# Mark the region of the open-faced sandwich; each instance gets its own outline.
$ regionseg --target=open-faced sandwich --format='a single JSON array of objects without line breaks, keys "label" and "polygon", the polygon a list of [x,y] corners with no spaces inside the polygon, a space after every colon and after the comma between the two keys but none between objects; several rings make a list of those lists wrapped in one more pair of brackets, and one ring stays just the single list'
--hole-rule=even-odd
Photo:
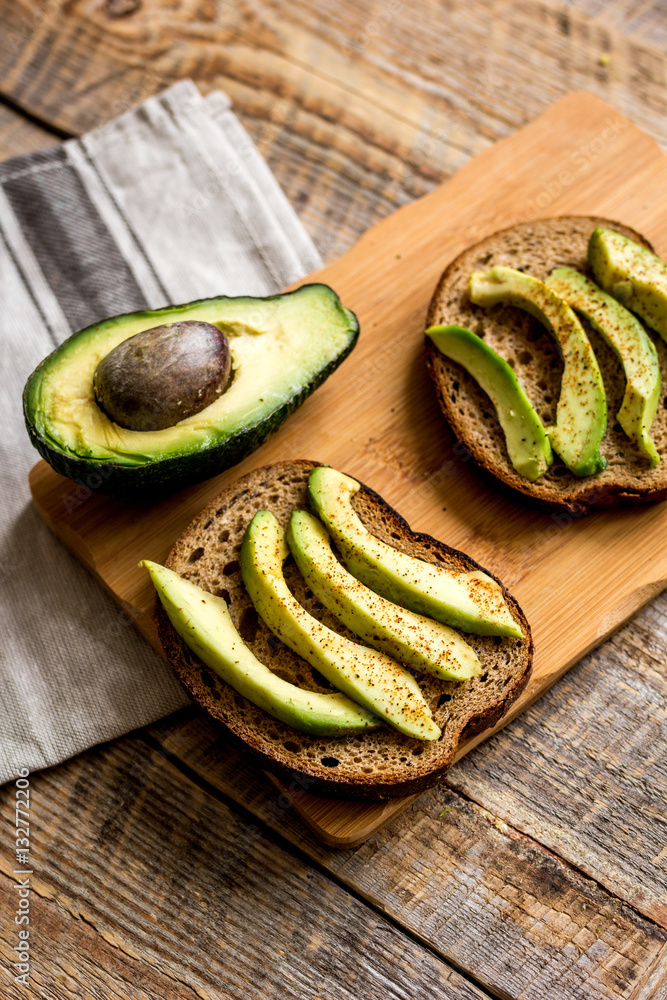
[{"label": "open-faced sandwich", "polygon": [[619,223],[592,217],[564,217],[522,223],[491,235],[458,256],[443,273],[429,308],[426,342],[427,360],[442,410],[456,434],[477,462],[505,485],[546,506],[580,512],[630,502],[663,500],[667,493],[667,343],[667,268],[640,234]]},{"label": "open-faced sandwich", "polygon": [[284,776],[300,775],[301,785],[318,794],[359,798],[385,798],[419,791],[435,783],[449,769],[461,741],[497,723],[524,687],[531,671],[532,643],[529,626],[517,602],[499,582],[467,556],[424,534],[416,534],[382,498],[358,481],[331,468],[306,461],[292,461],[254,470],[223,492],[192,523],[173,547],[165,567],[145,561],[161,600],[156,612],[162,648],[188,691],[264,767]]}]

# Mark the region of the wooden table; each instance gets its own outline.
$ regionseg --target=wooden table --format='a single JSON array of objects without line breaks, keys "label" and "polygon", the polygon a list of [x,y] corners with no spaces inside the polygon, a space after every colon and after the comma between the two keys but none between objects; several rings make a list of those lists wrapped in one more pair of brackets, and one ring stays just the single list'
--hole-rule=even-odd
[{"label": "wooden table", "polygon": [[[664,594],[571,672],[525,714],[453,767],[446,784],[428,793],[359,849],[339,853],[315,841],[264,777],[227,749],[210,723],[193,708],[31,778],[34,868],[31,916],[35,944],[32,991],[12,984],[15,895],[12,860],[14,788],[2,792],[0,996],[87,999],[352,998],[653,998],[667,995],[667,841],[665,743],[667,732],[667,598]],[[439,0],[299,0],[290,4],[267,0],[78,0],[0,0],[0,156],[30,151],[93,127],[182,76],[193,76],[203,90],[220,87],[228,94],[326,259],[338,257],[371,225],[448,177],[477,152],[526,123],[560,95],[577,88],[595,91],[667,146],[667,11],[661,2]]]}]

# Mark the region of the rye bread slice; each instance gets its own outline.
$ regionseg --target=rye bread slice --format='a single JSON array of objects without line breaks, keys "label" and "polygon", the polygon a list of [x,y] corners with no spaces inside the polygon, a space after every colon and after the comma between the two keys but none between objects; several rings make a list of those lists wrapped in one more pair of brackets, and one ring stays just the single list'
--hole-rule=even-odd
[{"label": "rye bread slice", "polygon": [[[297,776],[300,787],[314,793],[338,797],[378,799],[418,792],[434,784],[448,770],[460,741],[496,724],[525,686],[532,667],[532,642],[529,626],[518,604],[506,590],[504,594],[525,635],[523,639],[468,636],[483,665],[483,674],[461,684],[414,672],[443,734],[433,743],[418,742],[386,726],[357,737],[315,737],[299,733],[254,706],[209,670],[189,651],[158,604],[156,612],[160,640],[169,661],[193,698],[262,766],[290,780]],[[332,690],[326,680],[272,634],[256,613],[242,583],[238,555],[246,527],[257,509],[270,509],[285,527],[293,508],[309,509],[307,486],[309,471],[321,462],[291,461],[257,469],[237,481],[219,496],[192,522],[171,551],[166,565],[204,589],[227,600],[234,623],[255,655],[283,678],[312,690]],[[397,548],[443,566],[464,571],[481,568],[471,558],[424,534],[413,533],[405,521],[373,491],[363,485],[353,503],[363,522],[376,535]],[[291,559],[284,568],[291,591],[309,612],[336,631],[354,638],[311,594]]]},{"label": "rye bread slice", "polygon": [[[582,320],[600,365],[607,396],[607,430],[600,449],[609,464],[605,470],[591,477],[577,478],[557,457],[549,471],[533,484],[515,471],[507,455],[503,433],[489,398],[464,368],[440,354],[426,337],[427,363],[442,410],[457,436],[480,466],[506,485],[546,507],[581,513],[596,508],[667,499],[667,344],[655,333],[647,331],[656,347],[661,366],[662,396],[651,432],[662,460],[654,470],[615,420],[626,387],[622,366],[600,335]],[[470,328],[511,365],[546,427],[555,422],[563,365],[556,342],[541,324],[524,311],[507,305],[487,309],[471,303],[466,292],[470,273],[498,265],[511,266],[544,281],[556,266],[571,266],[592,277],[586,254],[589,236],[597,225],[613,228],[649,248],[647,239],[621,223],[595,217],[563,217],[522,223],[493,234],[460,254],[444,271],[430,305],[426,325],[455,324]]]}]

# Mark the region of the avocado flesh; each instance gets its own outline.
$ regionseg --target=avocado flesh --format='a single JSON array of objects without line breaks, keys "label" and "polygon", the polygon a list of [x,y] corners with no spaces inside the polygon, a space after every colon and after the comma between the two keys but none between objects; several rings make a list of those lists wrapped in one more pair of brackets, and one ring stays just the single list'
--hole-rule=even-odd
[{"label": "avocado flesh", "polygon": [[470,279],[469,292],[471,302],[486,307],[505,304],[523,309],[543,323],[559,344],[564,363],[561,391],[557,406],[556,426],[547,430],[552,446],[568,468],[577,476],[588,476],[604,469],[607,463],[600,453],[600,445],[606,429],[606,398],[600,370],[590,343],[579,321],[569,305],[544,283],[528,275],[510,268],[498,266],[484,272],[474,272]]},{"label": "avocado flesh", "polygon": [[256,610],[268,626],[284,642],[346,695],[407,736],[423,740],[437,739],[441,731],[431,717],[431,712],[417,683],[410,673],[386,655],[351,641],[330,629],[314,618],[299,604],[288,589],[282,570],[282,564],[288,553],[283,531],[274,515],[267,511],[258,511],[248,527],[241,550],[240,560],[243,582]]},{"label": "avocado flesh", "polygon": [[603,289],[621,302],[625,307],[638,315],[667,341],[667,265],[656,255],[627,237],[613,230],[597,226],[590,238],[588,248],[588,259],[596,281]]},{"label": "avocado flesh", "polygon": [[235,628],[224,600],[213,596],[167,568],[145,559],[141,564],[148,570],[161,602],[174,628],[196,656],[239,693],[255,705],[295,729],[317,736],[331,736],[360,733],[378,725],[378,719],[340,693],[328,694],[304,690],[280,678],[259,661],[245,644]]},{"label": "avocado flesh", "polygon": [[373,592],[354,577],[338,562],[331,549],[328,535],[321,522],[305,511],[293,511],[286,534],[289,548],[304,579],[316,597],[350,630],[373,647],[401,662],[446,680],[463,681],[483,672],[478,657],[470,645],[457,633],[447,626],[402,608]]},{"label": "avocado flesh", "polygon": [[431,327],[425,331],[440,352],[465,368],[491,399],[505,436],[508,455],[512,465],[518,473],[531,481],[537,480],[547,471],[553,460],[551,445],[543,425],[511,367],[479,337],[466,328],[454,325]]},{"label": "avocado flesh", "polygon": [[655,347],[639,321],[621,304],[578,271],[570,268],[557,268],[548,278],[547,285],[563,298],[593,326],[615,352],[623,367],[627,382],[622,404],[617,414],[617,420],[628,437],[636,442],[639,448],[649,459],[652,467],[659,465],[660,458],[649,432],[659,404],[661,384],[660,364]]},{"label": "avocado flesh", "polygon": [[[359,326],[353,313],[343,307],[335,292],[324,284],[310,284],[291,292],[266,298],[222,297],[115,317],[74,334],[41,363],[29,379],[24,394],[24,413],[32,442],[57,471],[72,477],[101,469],[107,473],[108,493],[126,483],[130,489],[168,480],[184,486],[230,466],[248,454],[327,377],[355,345]],[[123,428],[110,420],[96,402],[93,385],[94,373],[102,359],[125,340],[152,327],[196,320],[219,327],[229,339],[232,378],[224,393],[203,410],[162,430],[140,431]]]},{"label": "avocado flesh", "polygon": [[352,505],[352,498],[361,485],[353,479],[329,467],[318,467],[311,472],[309,479],[309,492],[311,504],[331,535],[348,570],[367,587],[390,601],[414,612],[472,633],[522,638],[522,631],[513,618],[499,584],[482,571],[460,572],[449,571],[399,551],[372,535],[363,525]]}]

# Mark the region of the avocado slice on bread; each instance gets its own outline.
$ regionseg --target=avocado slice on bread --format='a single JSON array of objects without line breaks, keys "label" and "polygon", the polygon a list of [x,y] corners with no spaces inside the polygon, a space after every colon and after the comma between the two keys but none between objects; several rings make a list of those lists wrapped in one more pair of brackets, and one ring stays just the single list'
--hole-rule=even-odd
[{"label": "avocado slice on bread", "polygon": [[[520,638],[473,635],[464,636],[477,658],[482,672],[463,680],[451,680],[429,673],[415,673],[413,678],[441,734],[438,739],[418,740],[386,724],[353,735],[321,736],[301,732],[265,712],[226,681],[186,644],[160,603],[156,608],[158,634],[168,659],[190,693],[226,731],[229,737],[258,763],[315,794],[374,799],[405,795],[432,786],[449,768],[461,741],[496,723],[525,686],[531,671],[532,643],[529,627],[515,599],[495,580],[520,632]],[[283,531],[295,509],[312,513],[307,480],[316,463],[291,460],[254,470],[227,487],[188,527],[167,558],[167,568],[225,602],[236,631],[257,660],[282,679],[308,692],[331,693],[330,682],[277,634],[258,613],[242,580],[241,551],[246,528],[260,510],[270,511]],[[376,538],[396,545],[421,560],[460,574],[484,572],[472,559],[427,535],[415,533],[376,493],[360,483],[353,501],[361,522]],[[356,641],[355,636],[318,599],[291,558],[280,566],[286,549],[278,535],[272,550],[289,593],[303,610],[329,631]]]},{"label": "avocado slice on bread", "polygon": [[454,572],[404,552],[374,536],[363,524],[352,504],[352,499],[361,487],[359,482],[329,467],[317,467],[309,476],[309,492],[311,504],[332,535],[344,563],[353,575],[372,590],[399,605],[447,624],[476,634],[521,637],[521,627],[514,619],[498,583],[486,574],[477,569],[467,573]]},{"label": "avocado slice on bread", "polygon": [[500,305],[510,305],[527,311],[545,326],[557,341],[563,362],[563,371],[554,424],[548,431],[551,444],[568,468],[577,476],[587,476],[606,468],[607,460],[600,455],[600,443],[606,429],[606,397],[599,367],[588,337],[570,306],[548,286],[531,275],[507,266],[496,266],[486,271],[474,271],[469,280],[468,293],[472,303],[487,308]]},{"label": "avocado slice on bread", "polygon": [[306,690],[281,678],[258,660],[240,636],[232,621],[224,598],[212,595],[171,570],[145,559],[141,564],[148,572],[171,624],[193,653],[236,691],[273,717],[300,731],[316,736],[330,736],[360,733],[379,724],[378,718],[338,692],[326,693]]},{"label": "avocado slice on bread", "polygon": [[649,247],[612,228],[598,225],[592,233],[588,245],[588,259],[595,279],[600,286],[643,320],[663,337],[667,339],[667,266]]},{"label": "avocado slice on bread", "polygon": [[385,599],[353,577],[335,557],[326,530],[320,521],[306,510],[292,511],[286,534],[288,546],[307,585],[328,610],[357,636],[374,648],[418,670],[429,672],[448,680],[465,680],[482,672],[478,657],[472,647],[452,628],[425,616],[418,615]]},{"label": "avocado slice on bread", "polygon": [[551,444],[547,432],[509,364],[498,354],[489,348],[481,337],[464,327],[451,325],[429,327],[425,332],[439,352],[462,366],[475,380],[491,399],[504,434],[509,458],[514,469],[531,481],[535,481],[547,471],[553,460]]},{"label": "avocado slice on bread", "polygon": [[548,286],[567,301],[573,309],[581,314],[612,348],[623,367],[627,382],[622,404],[617,414],[617,420],[627,435],[635,442],[654,468],[661,460],[650,434],[660,397],[661,381],[660,366],[656,349],[642,324],[619,302],[601,289],[582,273],[571,268],[562,267],[554,270],[547,280]]},{"label": "avocado slice on bread", "polygon": [[282,564],[288,553],[282,528],[271,511],[261,510],[255,514],[246,531],[240,554],[241,573],[245,587],[259,615],[278,637],[316,669],[331,683],[366,708],[406,735],[422,740],[432,740],[440,737],[440,729],[433,721],[431,712],[414,677],[389,656],[355,642],[327,627],[300,605],[287,586],[282,571]]},{"label": "avocado slice on bread", "polygon": [[[593,392],[577,418],[575,407],[557,434],[563,394],[576,400],[580,382],[591,382],[592,363],[572,367],[566,354],[543,322],[508,297],[491,308],[479,304],[468,294],[471,274],[516,271],[549,288],[551,272],[562,273],[563,268],[581,273],[587,280],[594,276],[589,259],[589,243],[593,248],[596,232],[612,231],[644,261],[655,259],[644,237],[625,225],[598,217],[568,216],[520,223],[486,237],[460,254],[444,271],[428,309],[427,327],[457,325],[472,331],[495,354],[509,365],[535,412],[549,432],[557,458],[543,474],[531,481],[513,465],[502,426],[487,393],[462,364],[439,352],[430,337],[425,337],[427,364],[442,411],[465,449],[498,483],[523,495],[542,508],[575,514],[628,503],[653,502],[667,498],[667,467],[659,460],[667,448],[667,344],[640,323],[642,335],[632,342],[640,345],[650,368],[640,386],[610,337],[581,309],[575,309],[591,346],[610,412],[622,415],[622,422],[610,419],[599,438],[599,468],[593,447],[589,469],[576,462],[576,454],[568,455],[561,445],[575,439],[582,420],[587,420],[592,433],[602,427]],[[660,388],[656,394],[658,367]]]}]

